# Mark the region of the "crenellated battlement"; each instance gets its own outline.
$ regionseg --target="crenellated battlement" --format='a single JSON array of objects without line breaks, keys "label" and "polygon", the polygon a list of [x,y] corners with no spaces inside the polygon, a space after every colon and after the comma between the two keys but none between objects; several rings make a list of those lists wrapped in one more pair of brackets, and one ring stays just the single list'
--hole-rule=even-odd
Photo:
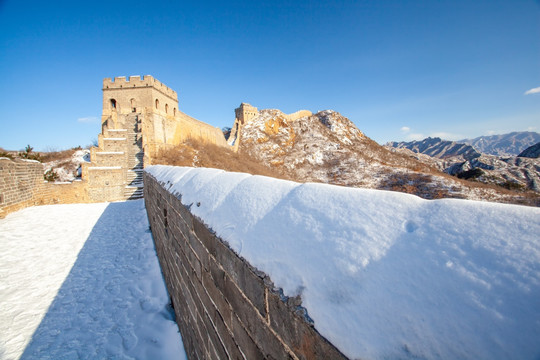
[{"label": "crenellated battlement", "polygon": [[177,100],[178,98],[176,91],[173,90],[158,80],[149,75],[146,75],[142,77],[138,75],[134,76],[130,76],[127,79],[125,76],[115,77],[114,79],[108,78],[103,79],[103,90],[111,89],[140,88],[152,87],[157,90],[174,99]]}]

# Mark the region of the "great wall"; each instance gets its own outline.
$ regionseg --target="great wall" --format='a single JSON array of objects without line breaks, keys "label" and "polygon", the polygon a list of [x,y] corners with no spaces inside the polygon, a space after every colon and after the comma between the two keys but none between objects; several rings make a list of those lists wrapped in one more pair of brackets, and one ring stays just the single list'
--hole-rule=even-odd
[{"label": "great wall", "polygon": [[[98,136],[98,146],[90,149],[91,162],[82,164],[81,179],[70,183],[59,184],[43,182],[43,177],[38,169],[39,164],[21,160],[13,161],[7,158],[0,158],[0,218],[5,217],[8,213],[27,206],[60,203],[113,201],[142,198],[143,194],[142,170],[145,166],[150,165],[160,150],[180,144],[190,138],[238,151],[243,126],[259,113],[258,108],[242,102],[235,110],[235,118],[229,138],[225,139],[223,132],[218,128],[196,119],[180,111],[177,92],[151,76],[147,75],[126,77],[104,78],[102,88],[103,98],[101,122],[101,132]],[[303,110],[286,116],[289,121],[311,115],[310,111]]]},{"label": "great wall", "polygon": [[[144,166],[152,164],[152,160],[160,150],[179,144],[188,139],[195,139],[225,147],[230,147],[220,129],[198,120],[180,111],[177,92],[151,76],[147,75],[143,77],[138,76],[105,78],[102,85],[103,101],[101,121],[101,132],[98,136],[98,146],[90,149],[91,162],[82,164],[81,180],[70,183],[59,184],[44,182],[39,163],[19,159],[14,161],[7,158],[0,158],[0,219],[11,212],[27,206],[60,203],[113,201],[142,198],[143,192],[142,173]],[[237,117],[235,124],[236,128],[255,115],[258,109],[243,103],[236,111]],[[239,141],[231,147],[237,150]]]},{"label": "great wall", "polygon": [[[273,178],[208,169],[150,166],[159,152],[191,138],[235,150],[251,141],[249,121],[266,112],[243,102],[235,111],[235,121],[227,141],[222,131],[180,112],[177,93],[150,76],[103,80],[103,113],[97,147],[90,148],[90,162],[81,165],[82,178],[71,183],[44,182],[43,165],[34,160],[0,158],[0,216],[34,205],[103,202],[144,198],[144,210],[142,200],[121,203],[138,205],[145,222],[135,233],[150,232],[188,359],[296,359],[397,358],[495,358],[513,354],[534,354],[519,358],[532,358],[538,354],[537,284],[531,276],[538,262],[538,251],[534,254],[539,222],[537,209],[457,200],[428,201],[395,192],[358,191],[354,197],[347,187],[332,187],[332,191],[321,192],[321,184],[287,184]],[[304,275],[310,275],[325,290],[323,298],[330,306],[321,311],[337,326],[328,331],[312,306],[313,293],[304,286]],[[263,123],[264,133],[279,133],[281,120],[291,121],[312,114],[305,110]],[[313,267],[294,270],[283,260],[290,254],[292,263],[300,263],[310,252],[317,255],[307,262]],[[327,280],[330,267],[324,260],[331,259],[341,275]],[[332,247],[315,247],[313,240],[322,244],[334,241],[336,253],[328,255]],[[381,352],[379,356],[362,355],[368,347]],[[122,233],[106,244],[133,238]],[[165,177],[159,168],[171,168],[175,174]],[[248,252],[249,242],[266,246]],[[489,304],[496,302],[497,307],[485,308],[478,298]],[[472,265],[465,275],[460,263]],[[368,302],[352,304],[351,299],[362,298]],[[500,320],[499,332],[488,334]],[[346,277],[349,281],[349,290],[342,291]],[[331,309],[343,311],[344,316],[335,316]],[[295,290],[284,284],[293,279]],[[116,226],[118,221],[102,215]],[[30,237],[21,241],[34,245]],[[237,227],[235,238],[228,236]],[[128,229],[136,221],[126,221]],[[358,241],[351,252],[352,239]],[[96,253],[103,254],[103,243]],[[264,267],[267,262],[273,263],[270,269]],[[509,237],[520,241],[507,243]],[[349,255],[353,262],[343,263]]]},{"label": "great wall", "polygon": [[[0,158],[0,219],[10,213],[29,206],[51,204],[104,202],[144,198],[160,263],[176,314],[188,358],[193,359],[267,359],[341,359],[346,357],[315,330],[311,323],[299,311],[302,300],[284,298],[268,277],[242,259],[196,217],[173,195],[164,190],[161,184],[143,170],[162,149],[177,145],[190,138],[238,150],[243,125],[258,114],[257,108],[243,102],[235,111],[236,116],[228,143],[220,130],[179,111],[177,93],[151,76],[130,76],[103,79],[103,111],[101,121],[102,130],[98,137],[98,146],[90,149],[91,161],[82,164],[81,179],[70,183],[58,183],[43,181],[43,164],[33,160]],[[311,114],[307,110],[288,115],[292,119]]]}]

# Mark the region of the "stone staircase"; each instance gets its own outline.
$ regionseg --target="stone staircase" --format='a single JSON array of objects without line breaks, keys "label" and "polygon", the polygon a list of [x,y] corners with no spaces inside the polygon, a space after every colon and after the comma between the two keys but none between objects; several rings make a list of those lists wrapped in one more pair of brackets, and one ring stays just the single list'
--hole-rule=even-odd
[{"label": "stone staircase", "polygon": [[138,199],[143,197],[143,163],[144,153],[142,147],[142,134],[140,131],[140,121],[138,115],[132,114],[127,117],[127,122],[132,124],[133,128],[127,129],[126,138],[127,167],[126,182],[126,186],[124,190],[124,195],[126,199]]},{"label": "stone staircase", "polygon": [[91,162],[87,167],[90,197],[96,200],[109,201],[136,199],[143,198],[143,162],[144,154],[142,146],[142,138],[140,118],[139,114],[134,113],[126,116],[125,128],[119,129],[104,129],[100,137],[99,147],[91,149]]}]

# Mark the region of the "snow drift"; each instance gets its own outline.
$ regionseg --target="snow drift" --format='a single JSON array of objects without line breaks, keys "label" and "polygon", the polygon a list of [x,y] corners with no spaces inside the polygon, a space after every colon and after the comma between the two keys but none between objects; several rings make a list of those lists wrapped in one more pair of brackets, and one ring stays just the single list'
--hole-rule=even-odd
[{"label": "snow drift", "polygon": [[191,207],[193,214],[199,217],[239,254],[268,275],[289,296],[301,294],[303,302],[318,331],[351,358],[431,358],[491,359],[504,358],[537,359],[540,351],[540,209],[528,207],[461,200],[424,200],[408,194],[308,183],[304,184],[213,169],[152,166],[145,169],[174,194],[181,195],[182,203]]}]

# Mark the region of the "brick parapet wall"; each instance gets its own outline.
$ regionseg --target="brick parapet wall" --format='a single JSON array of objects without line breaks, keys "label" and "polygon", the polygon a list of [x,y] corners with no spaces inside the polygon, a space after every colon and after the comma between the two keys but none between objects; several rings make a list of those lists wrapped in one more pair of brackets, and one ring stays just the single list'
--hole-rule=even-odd
[{"label": "brick parapet wall", "polygon": [[36,161],[23,160],[19,159],[13,161],[6,158],[0,158],[0,217],[4,217],[7,213],[18,210],[25,207],[33,205],[36,194],[39,193],[44,181],[43,178],[43,168],[42,164]]},{"label": "brick parapet wall", "polygon": [[4,217],[8,214],[26,207],[37,205],[68,203],[78,203],[89,202],[88,194],[87,183],[82,181],[75,181],[72,183],[56,183],[44,181],[43,172],[43,165],[36,161],[30,161],[18,159],[12,160],[5,158],[0,158],[0,218]]},{"label": "brick parapet wall", "polygon": [[172,299],[187,355],[191,359],[264,359],[345,359],[343,355],[314,329],[301,305],[301,298],[285,298],[279,289],[275,288],[268,276],[255,269],[231,249],[184,206],[178,197],[170,193],[150,174],[144,173],[145,202],[159,259],[168,289]]}]

